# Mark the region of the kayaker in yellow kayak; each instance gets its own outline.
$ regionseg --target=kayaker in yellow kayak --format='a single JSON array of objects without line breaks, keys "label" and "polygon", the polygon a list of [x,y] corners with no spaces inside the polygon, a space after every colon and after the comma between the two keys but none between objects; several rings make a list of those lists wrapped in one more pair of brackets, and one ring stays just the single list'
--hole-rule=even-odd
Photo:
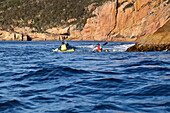
[{"label": "kayaker in yellow kayak", "polygon": [[60,51],[67,51],[67,47],[70,45],[65,41],[65,44],[63,41],[62,44],[59,48],[62,50]]}]

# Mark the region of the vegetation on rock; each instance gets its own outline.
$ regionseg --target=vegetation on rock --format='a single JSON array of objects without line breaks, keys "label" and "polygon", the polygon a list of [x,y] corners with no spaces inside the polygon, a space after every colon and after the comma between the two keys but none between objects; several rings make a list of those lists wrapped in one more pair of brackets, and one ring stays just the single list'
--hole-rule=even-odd
[{"label": "vegetation on rock", "polygon": [[[59,26],[72,24],[76,24],[79,29],[82,29],[87,19],[88,18],[92,16],[92,12],[89,12],[87,7],[94,2],[96,5],[100,5],[104,2],[109,1],[111,0],[0,0],[0,25],[4,30],[11,29],[16,26],[21,27],[29,27],[34,28],[39,32],[44,32],[46,29]],[[73,18],[76,18],[77,20],[70,23],[69,24],[68,20]]]}]

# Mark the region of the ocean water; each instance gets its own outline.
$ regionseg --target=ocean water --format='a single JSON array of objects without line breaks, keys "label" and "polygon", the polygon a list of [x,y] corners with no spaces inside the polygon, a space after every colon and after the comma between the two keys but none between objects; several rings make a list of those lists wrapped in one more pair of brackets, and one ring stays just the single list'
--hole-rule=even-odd
[{"label": "ocean water", "polygon": [[94,48],[97,43],[103,44],[105,42],[77,42],[72,41],[68,43],[76,48],[76,52],[67,52],[59,53],[51,51],[62,43],[58,41],[54,41],[40,42],[42,41],[33,42],[1,41],[0,44],[0,113],[170,113],[170,52],[125,52],[126,49],[135,43],[119,42],[110,42],[102,48],[110,50],[107,52],[89,52]]}]

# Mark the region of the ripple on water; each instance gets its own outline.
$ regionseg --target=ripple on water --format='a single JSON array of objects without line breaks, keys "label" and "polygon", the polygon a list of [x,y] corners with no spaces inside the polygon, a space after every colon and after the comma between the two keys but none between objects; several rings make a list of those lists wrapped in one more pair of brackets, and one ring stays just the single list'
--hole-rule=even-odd
[{"label": "ripple on water", "polygon": [[4,112],[2,111],[7,112],[12,112],[25,111],[25,109],[32,109],[33,108],[33,104],[32,104],[28,102],[24,102],[14,99],[12,100],[1,101],[0,106],[0,111]]},{"label": "ripple on water", "polygon": [[155,113],[170,112],[170,85],[169,80],[170,71],[169,52],[133,52],[135,53],[128,52],[124,52],[126,48],[130,43],[128,44],[120,42],[110,42],[103,47],[109,49],[109,52],[93,53],[89,52],[98,42],[70,42],[70,44],[77,45],[77,51],[70,53],[61,53],[53,52],[51,50],[62,43],[56,41],[52,42],[48,41],[49,42],[0,42],[0,84],[0,112],[13,113],[36,113],[40,112],[47,113],[53,112],[77,113],[88,113],[92,112],[97,113],[102,113],[106,112],[111,113],[123,112],[128,113],[136,113],[141,112],[146,113],[150,112]]}]

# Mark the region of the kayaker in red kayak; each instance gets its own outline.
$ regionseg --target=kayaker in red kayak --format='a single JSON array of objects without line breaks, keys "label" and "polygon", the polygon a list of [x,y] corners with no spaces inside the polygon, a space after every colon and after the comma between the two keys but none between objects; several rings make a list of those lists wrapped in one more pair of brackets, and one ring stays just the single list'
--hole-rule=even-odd
[{"label": "kayaker in red kayak", "polygon": [[102,48],[98,42],[97,47],[96,47],[91,51],[96,51],[101,52],[102,50]]}]

